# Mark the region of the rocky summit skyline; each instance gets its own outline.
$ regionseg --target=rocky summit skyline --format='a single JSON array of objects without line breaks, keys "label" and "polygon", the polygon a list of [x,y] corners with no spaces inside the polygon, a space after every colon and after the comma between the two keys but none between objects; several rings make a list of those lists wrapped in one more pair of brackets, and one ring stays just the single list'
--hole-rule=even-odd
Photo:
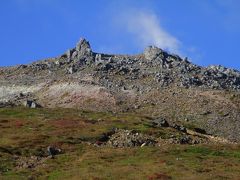
[{"label": "rocky summit skyline", "polygon": [[36,0],[11,0],[0,2],[0,21],[4,24],[0,30],[0,37],[1,41],[0,50],[1,55],[0,66],[6,66],[18,64],[29,64],[34,60],[43,59],[49,57],[55,57],[66,49],[72,46],[79,37],[83,36],[92,42],[92,47],[95,51],[110,54],[118,53],[123,54],[137,54],[142,52],[146,46],[153,45],[157,46],[172,53],[188,57],[194,63],[202,66],[219,65],[240,70],[240,64],[236,54],[240,49],[238,45],[239,40],[240,26],[238,22],[240,17],[240,1],[234,0],[192,1],[180,2],[176,0],[170,2],[162,0],[157,1],[149,0],[118,0],[112,1],[106,0],[98,1],[94,0],[84,2],[76,0],[71,0],[62,2],[45,0],[40,1]]}]

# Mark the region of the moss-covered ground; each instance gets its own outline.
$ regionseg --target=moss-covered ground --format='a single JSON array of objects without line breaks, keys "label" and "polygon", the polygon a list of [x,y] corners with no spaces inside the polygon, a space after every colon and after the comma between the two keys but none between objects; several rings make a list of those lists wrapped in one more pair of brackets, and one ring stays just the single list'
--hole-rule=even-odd
[{"label": "moss-covered ground", "polygon": [[[93,112],[84,111],[69,109],[37,109],[15,108],[4,108],[0,110],[0,179],[88,179],[192,179],[240,179],[240,145],[234,145],[214,144],[202,145],[191,145],[163,144],[158,147],[118,148],[105,147],[97,147],[89,144],[86,142],[95,142],[101,134],[108,131],[114,127],[129,129],[134,129],[140,132],[166,138],[171,134],[176,132],[169,128],[152,128],[148,123],[150,118],[142,115],[137,115],[134,113],[126,113],[120,114]],[[46,155],[46,150],[49,145],[55,145],[64,151],[52,159],[45,159],[43,163],[33,168],[20,168],[16,166],[17,162],[20,157],[29,158],[32,156],[43,157]]]}]

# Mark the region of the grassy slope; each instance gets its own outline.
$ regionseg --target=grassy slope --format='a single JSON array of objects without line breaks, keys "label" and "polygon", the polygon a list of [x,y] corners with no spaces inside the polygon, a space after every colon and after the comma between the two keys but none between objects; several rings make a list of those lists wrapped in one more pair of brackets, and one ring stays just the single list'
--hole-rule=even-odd
[{"label": "grassy slope", "polygon": [[[139,115],[137,116],[133,113],[123,114],[97,113],[67,109],[32,109],[17,108],[13,109],[0,109],[0,179],[24,179],[34,177],[41,179],[152,179],[156,178],[189,179],[240,179],[240,147],[235,145],[182,145],[164,144],[160,147],[126,148],[95,147],[81,141],[88,141],[93,142],[103,133],[114,127],[131,129],[135,129],[144,133],[153,134],[157,136],[166,137],[173,132],[169,129],[154,129],[148,126],[148,117]],[[14,158],[16,156],[24,157],[37,156],[45,152],[48,145],[56,145],[65,151],[53,159],[46,159],[43,164],[32,169],[17,169]]]}]

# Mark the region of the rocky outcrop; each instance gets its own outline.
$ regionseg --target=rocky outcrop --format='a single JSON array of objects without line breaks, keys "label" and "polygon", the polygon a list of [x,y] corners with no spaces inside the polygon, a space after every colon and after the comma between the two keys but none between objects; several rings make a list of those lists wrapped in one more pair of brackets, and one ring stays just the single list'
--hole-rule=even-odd
[{"label": "rocky outcrop", "polygon": [[72,61],[82,61],[91,60],[93,55],[93,54],[90,44],[86,39],[82,38],[81,38],[79,42],[77,43],[75,48],[67,50],[67,52],[63,55],[61,56],[67,59],[66,60],[69,64]]},{"label": "rocky outcrop", "polygon": [[77,43],[76,48],[77,53],[78,51],[78,55],[79,57],[86,56],[91,56],[92,54],[92,50],[90,44],[86,39],[82,38],[81,38],[79,42]]}]

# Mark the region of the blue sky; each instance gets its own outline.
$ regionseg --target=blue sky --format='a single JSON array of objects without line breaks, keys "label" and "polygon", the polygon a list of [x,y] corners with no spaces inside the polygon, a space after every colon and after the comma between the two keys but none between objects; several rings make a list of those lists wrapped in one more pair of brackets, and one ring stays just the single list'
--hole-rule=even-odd
[{"label": "blue sky", "polygon": [[24,64],[45,58],[58,56],[63,53],[68,49],[75,46],[80,37],[84,37],[89,40],[94,51],[100,52],[122,54],[132,54],[141,53],[147,45],[156,45],[171,52],[186,56],[193,62],[202,65],[222,64],[222,65],[240,70],[240,60],[239,56],[240,48],[240,1],[238,0],[137,0],[42,0],[1,0],[0,3],[0,52],[1,56],[0,61],[0,66],[5,66],[19,64]]}]

